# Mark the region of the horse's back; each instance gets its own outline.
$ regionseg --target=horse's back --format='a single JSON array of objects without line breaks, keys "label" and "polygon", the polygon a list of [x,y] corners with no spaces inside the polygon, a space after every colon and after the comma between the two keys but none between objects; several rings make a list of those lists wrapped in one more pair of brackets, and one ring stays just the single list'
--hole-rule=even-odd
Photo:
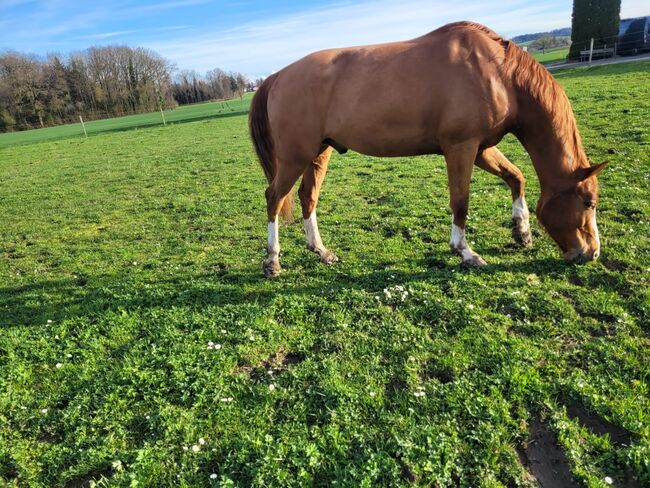
[{"label": "horse's back", "polygon": [[299,126],[307,138],[332,139],[340,145],[362,153],[380,156],[402,156],[440,152],[441,146],[451,139],[461,139],[475,133],[488,131],[488,126],[507,119],[510,100],[499,79],[499,45],[484,32],[459,26],[455,28],[443,28],[413,40],[368,46],[320,51],[307,56],[281,71],[271,93],[269,116],[283,127]]}]

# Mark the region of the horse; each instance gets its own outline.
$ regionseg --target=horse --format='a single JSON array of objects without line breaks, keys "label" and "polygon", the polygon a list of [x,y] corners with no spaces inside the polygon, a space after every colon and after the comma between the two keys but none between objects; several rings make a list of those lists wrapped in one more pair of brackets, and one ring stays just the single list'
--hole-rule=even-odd
[{"label": "horse", "polygon": [[597,175],[607,164],[589,165],[569,100],[554,77],[526,52],[481,24],[457,21],[409,41],[327,50],[312,53],[266,78],[254,95],[249,114],[249,129],[254,147],[269,184],[265,192],[268,222],[268,255],[262,266],[267,278],[280,274],[278,214],[291,219],[293,197],[288,196],[299,177],[303,178],[298,191],[308,248],[319,255],[321,261],[328,264],[338,261],[338,257],[323,245],[315,215],[320,191],[333,150],[344,154],[348,149],[375,157],[406,157],[441,153],[446,163],[452,223],[450,246],[466,266],[486,266],[486,261],[469,247],[465,233],[471,176],[474,165],[503,179],[512,192],[513,237],[521,246],[531,246],[529,212],[525,197],[525,180],[520,170],[495,147],[507,133],[512,133],[529,153],[542,191],[535,210],[539,222],[557,245],[564,260],[579,263],[599,258],[600,242],[596,219],[598,200]]}]

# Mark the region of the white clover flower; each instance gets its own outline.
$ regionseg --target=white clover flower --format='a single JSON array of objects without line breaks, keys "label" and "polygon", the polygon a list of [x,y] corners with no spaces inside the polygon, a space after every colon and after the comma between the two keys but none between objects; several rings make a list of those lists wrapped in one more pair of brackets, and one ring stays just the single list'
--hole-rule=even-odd
[{"label": "white clover flower", "polygon": [[53,321],[50,319],[48,319],[47,322],[49,324],[51,324]]},{"label": "white clover flower", "polygon": [[611,477],[607,476],[604,478],[604,482],[608,485],[612,485],[613,483],[613,479]]},{"label": "white clover flower", "polygon": [[216,473],[212,473],[210,476],[210,479],[214,480],[218,478],[216,477],[218,477]]},{"label": "white clover flower", "polygon": [[63,364],[59,362],[60,363],[56,363],[55,367],[58,369],[60,369],[63,365]]},{"label": "white clover flower", "polygon": [[225,398],[221,398],[220,401],[225,403],[229,403],[233,401],[233,398],[231,397],[223,397]]},{"label": "white clover flower", "polygon": [[48,413],[48,409],[47,408],[43,408],[42,410],[41,408],[41,412],[42,414],[46,414]]},{"label": "white clover flower", "polygon": [[275,384],[271,383],[268,387],[271,392],[275,390],[276,387]]},{"label": "white clover flower", "polygon": [[198,443],[201,445],[205,445],[205,439],[201,437],[201,438],[198,439]]},{"label": "white clover flower", "polygon": [[369,391],[369,396],[371,397],[375,397],[376,395],[377,394],[373,391],[371,391],[370,393]]},{"label": "white clover flower", "polygon": [[217,343],[218,344],[214,344],[214,349],[216,350],[220,350],[222,347],[222,345]]},{"label": "white clover flower", "polygon": [[69,354],[66,354],[66,357],[69,358],[67,359],[72,358],[72,354],[71,353],[67,353]]},{"label": "white clover flower", "polygon": [[195,453],[200,451],[200,446],[195,444],[195,445],[192,446],[192,451],[195,452]]}]

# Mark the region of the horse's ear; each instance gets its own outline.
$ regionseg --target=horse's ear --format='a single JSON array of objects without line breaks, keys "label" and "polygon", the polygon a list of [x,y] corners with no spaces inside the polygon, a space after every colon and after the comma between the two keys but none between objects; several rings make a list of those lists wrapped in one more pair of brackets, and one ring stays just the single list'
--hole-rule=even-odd
[{"label": "horse's ear", "polygon": [[606,160],[605,162],[595,165],[584,168],[580,168],[577,172],[578,180],[582,181],[590,177],[595,176],[601,172],[605,167],[609,163]]}]

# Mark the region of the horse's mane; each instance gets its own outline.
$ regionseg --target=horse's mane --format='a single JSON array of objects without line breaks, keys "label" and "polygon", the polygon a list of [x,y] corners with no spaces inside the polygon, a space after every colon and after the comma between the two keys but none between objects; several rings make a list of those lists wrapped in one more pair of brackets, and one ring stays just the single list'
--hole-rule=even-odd
[{"label": "horse's mane", "polygon": [[583,166],[587,159],[584,151],[573,111],[569,101],[563,89],[547,69],[538,62],[528,53],[519,48],[515,43],[502,37],[487,27],[477,23],[469,22],[458,22],[442,26],[437,32],[444,32],[458,29],[479,31],[494,41],[500,44],[504,52],[500,68],[503,79],[511,81],[517,88],[529,94],[549,117],[555,131],[569,147],[574,157],[573,166],[578,167]]}]

